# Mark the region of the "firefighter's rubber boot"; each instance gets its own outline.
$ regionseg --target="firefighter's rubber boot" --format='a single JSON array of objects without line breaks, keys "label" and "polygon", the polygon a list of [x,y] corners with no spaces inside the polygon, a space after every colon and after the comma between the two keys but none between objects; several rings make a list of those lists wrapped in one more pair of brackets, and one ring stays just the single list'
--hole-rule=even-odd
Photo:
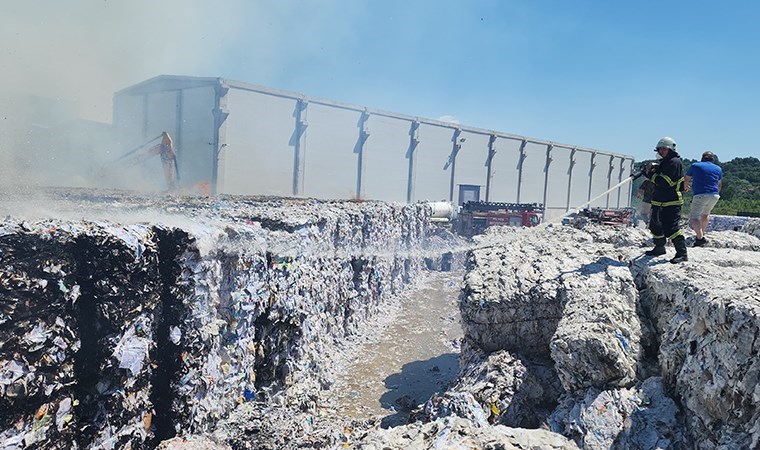
[{"label": "firefighter's rubber boot", "polygon": [[647,256],[655,256],[664,255],[666,252],[665,246],[666,240],[663,238],[655,238],[654,241],[655,246],[653,249],[649,250],[644,253]]},{"label": "firefighter's rubber boot", "polygon": [[676,249],[676,253],[674,258],[669,262],[675,264],[688,261],[687,250],[685,239],[683,236],[678,236],[673,240],[673,244]]}]

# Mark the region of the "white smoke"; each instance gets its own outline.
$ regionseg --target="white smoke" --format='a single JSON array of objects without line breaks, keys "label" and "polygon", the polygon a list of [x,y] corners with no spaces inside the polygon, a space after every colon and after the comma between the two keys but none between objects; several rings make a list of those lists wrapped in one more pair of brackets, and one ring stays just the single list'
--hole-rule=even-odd
[{"label": "white smoke", "polygon": [[107,151],[117,147],[108,142],[114,92],[161,74],[232,78],[259,84],[276,85],[275,81],[298,69],[325,45],[341,45],[351,41],[352,18],[364,7],[330,0],[316,3],[258,0],[229,0],[222,2],[199,0],[66,0],[25,0],[16,2],[0,2],[0,68],[0,171],[0,190],[35,185],[98,185],[91,175],[104,160],[114,159]]},{"label": "white smoke", "polygon": [[234,2],[217,3],[203,2],[132,0],[125,2],[102,0],[74,0],[64,2],[44,1],[4,2],[0,4],[0,36],[4,49],[0,54],[0,66],[5,68],[0,75],[0,89],[20,95],[35,95],[73,103],[78,114],[87,119],[109,121],[111,116],[111,99],[114,91],[162,73],[195,74],[215,65],[220,55],[219,48],[226,45],[239,31]]},{"label": "white smoke", "polygon": [[106,155],[114,92],[137,82],[162,74],[208,75],[207,70],[217,66],[223,52],[219,51],[239,33],[242,20],[232,13],[238,5],[234,2],[203,2],[132,0],[125,2],[102,0],[0,2],[0,42],[4,43],[0,56],[0,147],[0,185],[23,189],[39,184],[86,185],[97,165],[97,159]]}]

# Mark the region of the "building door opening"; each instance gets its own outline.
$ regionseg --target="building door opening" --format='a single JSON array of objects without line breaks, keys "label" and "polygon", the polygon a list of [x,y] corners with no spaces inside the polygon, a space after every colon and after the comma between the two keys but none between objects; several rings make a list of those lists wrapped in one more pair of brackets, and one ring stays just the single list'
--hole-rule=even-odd
[{"label": "building door opening", "polygon": [[465,203],[471,201],[477,202],[480,201],[480,185],[476,185],[460,184],[459,187],[458,205],[461,206]]}]

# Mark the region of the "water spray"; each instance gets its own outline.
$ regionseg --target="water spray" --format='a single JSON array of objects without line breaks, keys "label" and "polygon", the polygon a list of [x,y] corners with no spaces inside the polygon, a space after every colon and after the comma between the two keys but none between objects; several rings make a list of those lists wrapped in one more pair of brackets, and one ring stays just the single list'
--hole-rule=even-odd
[{"label": "water spray", "polygon": [[[624,179],[619,183],[602,193],[588,201],[568,210],[566,213],[554,219],[547,223],[553,223],[566,217],[571,214],[579,212],[582,208],[590,204],[614,190],[620,187],[629,182],[632,182],[645,174],[646,169],[642,169],[639,173],[636,174]],[[654,162],[653,165],[657,165]]]}]

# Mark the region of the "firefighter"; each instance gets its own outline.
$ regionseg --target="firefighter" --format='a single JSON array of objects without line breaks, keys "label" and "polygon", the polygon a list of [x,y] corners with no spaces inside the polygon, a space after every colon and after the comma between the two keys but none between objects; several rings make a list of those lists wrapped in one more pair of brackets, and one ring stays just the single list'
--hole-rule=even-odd
[{"label": "firefighter", "polygon": [[659,140],[655,149],[660,160],[658,164],[651,164],[647,170],[647,176],[655,185],[651,203],[652,207],[649,229],[652,233],[655,245],[653,249],[645,252],[646,256],[658,256],[666,253],[665,245],[667,238],[671,240],[676,250],[675,257],[669,261],[674,264],[683,262],[688,260],[685,238],[680,227],[681,209],[683,202],[682,194],[684,187],[683,165],[679,155],[676,151],[676,143],[671,137],[665,137]]}]

